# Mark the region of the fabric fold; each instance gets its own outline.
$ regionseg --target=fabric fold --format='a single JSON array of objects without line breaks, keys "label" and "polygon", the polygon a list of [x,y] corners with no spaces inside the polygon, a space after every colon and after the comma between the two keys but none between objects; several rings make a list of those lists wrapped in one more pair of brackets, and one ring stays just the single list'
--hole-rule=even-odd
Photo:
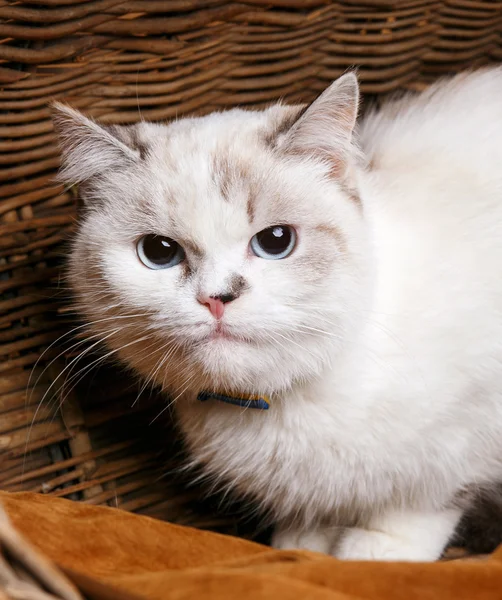
[{"label": "fabric fold", "polygon": [[[239,599],[282,600],[305,598],[316,600],[473,600],[497,600],[502,597],[502,548],[485,560],[439,562],[431,564],[356,562],[344,562],[319,554],[301,551],[280,551],[236,538],[175,525],[114,509],[32,494],[0,492],[0,499],[9,517],[0,516],[0,596],[20,600],[193,600]],[[2,569],[6,556],[14,557],[28,575],[28,580],[37,583],[40,596],[9,595]]]}]

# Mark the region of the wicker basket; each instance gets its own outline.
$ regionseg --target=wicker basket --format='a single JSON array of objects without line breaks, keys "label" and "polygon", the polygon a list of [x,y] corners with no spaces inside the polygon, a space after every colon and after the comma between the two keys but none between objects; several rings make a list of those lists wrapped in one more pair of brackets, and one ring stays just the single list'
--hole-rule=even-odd
[{"label": "wicker basket", "polygon": [[[139,119],[158,120],[189,113],[204,113],[230,105],[263,105],[280,97],[292,102],[308,101],[348,67],[358,65],[364,93],[381,94],[400,88],[419,89],[439,75],[502,59],[502,2],[483,0],[345,0],[245,0],[236,3],[219,0],[80,0],[32,0],[28,2],[0,0],[0,188],[0,488],[44,492],[97,504],[110,504],[176,521],[234,532],[236,518],[211,503],[201,508],[198,488],[187,489],[174,472],[180,461],[175,433],[166,414],[156,417],[163,403],[141,391],[130,376],[102,364],[92,347],[80,345],[75,319],[68,307],[68,292],[60,276],[61,258],[75,219],[73,195],[52,181],[60,160],[46,102],[57,97],[108,123],[130,123]],[[84,346],[88,352],[81,362],[76,359]]]}]

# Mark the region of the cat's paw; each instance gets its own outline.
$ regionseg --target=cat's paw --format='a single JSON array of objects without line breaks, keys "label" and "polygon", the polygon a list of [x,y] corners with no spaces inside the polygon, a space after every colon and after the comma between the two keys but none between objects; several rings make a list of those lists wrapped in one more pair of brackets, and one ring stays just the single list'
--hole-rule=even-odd
[{"label": "cat's paw", "polygon": [[345,534],[337,545],[334,554],[338,558],[345,560],[367,560],[388,561],[427,562],[437,560],[437,556],[431,556],[430,549],[405,539],[384,532],[357,528],[347,529]]},{"label": "cat's paw", "polygon": [[333,544],[333,540],[335,532],[329,529],[321,530],[302,531],[296,530],[280,530],[274,533],[272,540],[272,546],[277,549],[289,550],[292,549],[299,549],[322,553],[329,554]]}]

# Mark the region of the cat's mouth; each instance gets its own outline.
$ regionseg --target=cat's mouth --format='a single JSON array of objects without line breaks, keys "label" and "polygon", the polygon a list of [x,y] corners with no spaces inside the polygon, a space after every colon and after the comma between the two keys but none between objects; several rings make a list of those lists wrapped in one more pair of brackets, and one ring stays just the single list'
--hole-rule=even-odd
[{"label": "cat's mouth", "polygon": [[208,340],[212,341],[215,340],[243,341],[242,337],[239,337],[232,333],[228,327],[219,321],[218,321],[208,336]]},{"label": "cat's mouth", "polygon": [[196,344],[219,343],[235,343],[256,345],[259,341],[254,332],[250,336],[248,328],[240,327],[234,325],[230,325],[220,320],[210,323],[198,323],[193,326],[193,340]]},{"label": "cat's mouth", "polygon": [[239,329],[238,330],[220,321],[218,321],[213,325],[208,333],[204,337],[204,341],[219,343],[230,342],[244,344],[253,344],[257,341]]}]

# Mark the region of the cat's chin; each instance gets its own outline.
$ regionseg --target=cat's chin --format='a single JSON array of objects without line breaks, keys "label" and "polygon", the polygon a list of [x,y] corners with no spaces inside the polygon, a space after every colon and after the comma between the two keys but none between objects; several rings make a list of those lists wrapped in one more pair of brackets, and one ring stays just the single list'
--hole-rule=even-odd
[{"label": "cat's chin", "polygon": [[216,352],[224,355],[227,353],[231,354],[235,352],[242,352],[246,353],[259,344],[251,338],[240,334],[236,334],[226,331],[213,331],[196,345],[205,352]]},{"label": "cat's chin", "polygon": [[205,342],[197,344],[188,353],[187,359],[193,362],[196,371],[203,373],[203,378],[214,387],[218,388],[239,390],[243,392],[264,393],[280,392],[290,388],[293,383],[299,376],[306,375],[305,365],[297,363],[272,351],[270,347],[257,339],[247,342],[237,337],[230,338],[221,335],[208,337]]},{"label": "cat's chin", "polygon": [[244,342],[244,343],[248,341],[241,336],[237,336],[226,329],[217,328],[212,331],[207,337],[206,341],[209,342]]}]

